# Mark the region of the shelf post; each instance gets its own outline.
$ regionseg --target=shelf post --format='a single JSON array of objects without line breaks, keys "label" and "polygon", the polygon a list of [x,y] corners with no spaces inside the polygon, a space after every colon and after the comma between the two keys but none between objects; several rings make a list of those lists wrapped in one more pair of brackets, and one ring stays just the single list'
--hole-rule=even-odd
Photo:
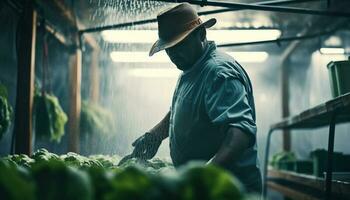
[{"label": "shelf post", "polygon": [[18,54],[17,75],[17,84],[16,107],[15,112],[14,133],[14,149],[11,150],[18,154],[26,154],[30,156],[32,153],[32,115],[33,105],[34,87],[35,65],[35,52],[36,34],[37,14],[34,9],[33,0],[26,0],[23,13],[19,21],[17,38],[18,44],[17,50]]},{"label": "shelf post", "polygon": [[74,52],[76,53],[71,56],[70,65],[70,102],[69,119],[68,123],[69,143],[69,151],[79,153],[80,147],[80,132],[79,128],[80,122],[81,100],[81,82],[82,60],[82,54],[81,49],[77,48]]},{"label": "shelf post", "polygon": [[332,116],[330,123],[329,132],[328,146],[327,159],[327,166],[325,188],[325,198],[326,200],[330,200],[331,199],[332,185],[332,181],[333,163],[333,158],[334,146],[335,128],[336,118],[336,114],[335,112]]},{"label": "shelf post", "polygon": [[263,189],[262,193],[263,199],[265,199],[267,194],[267,178],[268,166],[269,152],[270,150],[271,136],[274,131],[275,130],[271,128],[269,131],[267,136],[267,140],[265,150],[264,166],[263,173]]},{"label": "shelf post", "polygon": [[[289,78],[288,74],[289,70],[288,59],[284,59],[286,60],[283,60],[281,68],[281,76],[282,86],[281,90],[282,106],[282,117],[284,118],[289,117],[290,113],[289,104]],[[290,151],[291,149],[291,138],[290,131],[285,129],[283,131],[283,150],[286,151]]]}]

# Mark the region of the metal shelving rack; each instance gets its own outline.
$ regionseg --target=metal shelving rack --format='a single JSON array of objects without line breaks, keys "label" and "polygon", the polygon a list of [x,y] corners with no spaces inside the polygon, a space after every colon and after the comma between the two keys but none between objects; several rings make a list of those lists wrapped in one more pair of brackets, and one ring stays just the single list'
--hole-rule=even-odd
[{"label": "metal shelving rack", "polygon": [[[297,115],[285,119],[278,123],[271,125],[267,138],[266,150],[265,151],[264,176],[264,182],[263,195],[266,197],[267,186],[274,188],[282,192],[291,194],[294,191],[283,188],[283,184],[279,184],[273,181],[277,178],[295,183],[295,179],[290,179],[290,176],[283,176],[280,172],[276,178],[276,171],[269,170],[269,175],[275,175],[272,177],[268,176],[268,162],[270,146],[271,136],[276,130],[297,129],[311,129],[329,126],[328,152],[327,155],[327,163],[326,180],[322,179],[321,183],[325,184],[324,190],[325,192],[323,196],[327,199],[332,199],[332,193],[333,195],[332,187],[334,187],[334,181],[332,181],[334,140],[335,130],[335,125],[341,123],[350,122],[350,93],[348,93],[343,95],[307,110]],[[350,189],[350,184],[344,183],[345,191]],[[312,179],[304,179],[309,181]]]}]

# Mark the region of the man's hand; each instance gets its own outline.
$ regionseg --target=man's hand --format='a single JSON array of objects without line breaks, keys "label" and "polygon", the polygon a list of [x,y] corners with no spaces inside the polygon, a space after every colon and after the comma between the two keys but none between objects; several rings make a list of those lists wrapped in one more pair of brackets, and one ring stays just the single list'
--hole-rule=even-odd
[{"label": "man's hand", "polygon": [[134,149],[132,155],[139,158],[146,159],[150,159],[154,157],[157,152],[160,145],[162,141],[163,140],[168,137],[169,124],[170,116],[170,110],[161,121],[154,127],[148,132],[147,132],[132,143],[132,146],[134,146]]},{"label": "man's hand", "polygon": [[157,152],[160,145],[162,141],[162,138],[157,135],[158,134],[148,132],[146,133],[137,139],[132,143],[132,146],[134,146],[134,150],[133,153],[135,156],[136,157],[148,160],[149,159],[153,158]]}]

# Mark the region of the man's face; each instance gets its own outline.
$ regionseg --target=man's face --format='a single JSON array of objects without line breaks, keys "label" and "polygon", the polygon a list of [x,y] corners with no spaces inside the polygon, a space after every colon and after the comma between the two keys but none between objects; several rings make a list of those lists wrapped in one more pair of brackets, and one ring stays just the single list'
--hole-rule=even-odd
[{"label": "man's face", "polygon": [[167,49],[166,48],[166,52],[170,59],[177,67],[179,69],[184,71],[192,67],[193,65],[201,55],[203,49],[202,42],[201,31],[204,31],[202,30],[196,30],[189,35],[183,40],[179,43],[174,46]]}]

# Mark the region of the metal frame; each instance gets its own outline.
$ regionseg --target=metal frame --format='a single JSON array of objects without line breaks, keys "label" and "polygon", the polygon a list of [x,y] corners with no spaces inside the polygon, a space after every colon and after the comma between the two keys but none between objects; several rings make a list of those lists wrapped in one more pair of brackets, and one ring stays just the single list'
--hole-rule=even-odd
[{"label": "metal frame", "polygon": [[221,44],[216,46],[219,47],[231,47],[235,46],[252,45],[263,44],[270,43],[274,43],[279,44],[282,42],[292,41],[296,40],[300,40],[311,39],[317,37],[331,34],[337,30],[339,29],[335,29],[335,30],[326,31],[318,33],[311,34],[300,36],[286,37],[273,40],[266,40],[250,42],[237,43]]},{"label": "metal frame", "polygon": [[[327,163],[326,177],[325,184],[325,199],[328,200],[332,199],[332,181],[333,163],[334,143],[335,134],[336,118],[337,114],[338,113],[334,112],[330,121],[329,126],[329,137],[328,142]],[[271,128],[268,133],[267,137],[267,141],[265,149],[264,171],[263,176],[263,197],[265,200],[267,193],[267,182],[268,176],[267,178],[268,166],[268,162],[270,147],[271,137],[273,132],[278,129]]]},{"label": "metal frame", "polygon": [[[55,29],[53,25],[52,25],[46,21],[45,20],[45,24],[41,24],[40,22],[41,22],[40,18],[44,18],[41,16],[43,16],[40,10],[41,9],[36,9],[38,14],[38,25],[44,25],[47,32],[48,32],[62,44],[68,47],[70,47],[72,44],[68,42],[68,39],[61,33],[56,30],[58,29]],[[14,11],[19,15],[23,12],[23,6],[19,3],[13,0],[6,0],[5,3]],[[34,2],[34,8],[38,6],[35,3]]]},{"label": "metal frame", "polygon": [[[156,17],[152,19],[140,20],[136,21],[117,24],[98,27],[88,28],[83,30],[79,30],[79,34],[98,32],[100,31],[113,29],[125,27],[129,26],[140,25],[157,22],[157,21]],[[301,3],[306,2],[321,1],[319,0],[272,0],[268,1],[249,4],[247,5],[281,5],[293,3]],[[224,9],[214,9],[216,10],[198,12],[198,16],[215,14],[233,11],[244,10],[244,8],[226,8]],[[187,1],[191,3],[193,2],[191,1]],[[171,2],[175,3],[174,1]]]},{"label": "metal frame", "polygon": [[270,129],[267,136],[267,140],[265,150],[264,166],[263,177],[263,189],[262,193],[263,199],[265,199],[267,194],[267,182],[268,162],[270,147],[271,136],[275,129]]},{"label": "metal frame", "polygon": [[33,105],[34,87],[35,65],[36,33],[37,13],[34,8],[33,1],[27,0],[23,11],[20,17],[16,33],[16,45],[18,62],[17,63],[17,77],[15,115],[14,127],[11,153],[31,155],[33,150],[32,133],[32,117]]},{"label": "metal frame", "polygon": [[335,130],[336,118],[337,114],[335,112],[332,116],[330,123],[329,130],[328,146],[327,161],[326,180],[325,196],[327,200],[330,199],[331,199],[332,183],[333,162],[334,143],[335,134]]},{"label": "metal frame", "polygon": [[242,9],[246,9],[264,11],[282,12],[287,13],[303,14],[316,15],[326,16],[333,17],[345,17],[350,18],[350,13],[348,12],[339,12],[320,10],[309,9],[290,7],[277,6],[261,5],[248,4],[240,3],[222,2],[212,1],[201,1],[181,0],[152,0],[155,1],[174,3],[187,2],[191,4],[205,6],[214,6],[231,8]]}]

